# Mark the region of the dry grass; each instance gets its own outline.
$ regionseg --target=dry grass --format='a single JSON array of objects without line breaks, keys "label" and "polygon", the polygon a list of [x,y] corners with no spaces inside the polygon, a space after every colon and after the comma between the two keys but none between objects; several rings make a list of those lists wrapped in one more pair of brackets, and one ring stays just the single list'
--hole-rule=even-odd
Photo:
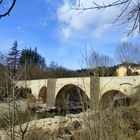
[{"label": "dry grass", "polygon": [[26,136],[26,140],[55,140],[59,139],[64,140],[140,140],[140,112],[139,108],[137,108],[133,106],[129,107],[121,107],[113,109],[109,109],[99,112],[83,116],[85,117],[85,121],[84,125],[77,124],[77,121],[73,126],[73,128],[69,127],[65,128],[60,128],[56,131],[51,131],[47,130],[47,131],[40,128],[36,128],[32,130],[30,130]]},{"label": "dry grass", "polygon": [[[99,111],[91,116],[91,115],[85,117],[85,125],[87,126],[85,130],[83,130],[83,133],[79,133],[77,134],[80,140],[140,140],[140,95],[138,90],[137,92],[130,97],[132,100],[132,104],[129,106],[122,106],[114,108],[107,108],[109,109]],[[74,140],[78,140],[77,138]]]},{"label": "dry grass", "polygon": [[[109,108],[105,110],[102,110],[92,114],[87,115],[87,113],[84,117],[84,125],[78,127],[78,129],[73,128],[73,131],[68,128],[65,131],[65,128],[60,129],[56,132],[51,132],[51,133],[42,129],[37,129],[37,128],[31,131],[27,134],[27,140],[54,140],[58,139],[65,140],[140,140],[140,108],[139,110],[140,104],[140,98],[139,91],[131,96],[132,100],[132,104],[129,106],[121,106],[114,108]],[[70,135],[70,137],[69,138],[62,136],[65,135]]]}]

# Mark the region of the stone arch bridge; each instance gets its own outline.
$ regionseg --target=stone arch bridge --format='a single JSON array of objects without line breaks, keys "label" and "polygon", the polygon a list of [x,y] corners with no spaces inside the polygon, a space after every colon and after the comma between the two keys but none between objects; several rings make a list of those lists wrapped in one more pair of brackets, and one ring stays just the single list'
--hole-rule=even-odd
[{"label": "stone arch bridge", "polygon": [[127,76],[125,77],[86,77],[66,78],[58,78],[42,79],[34,80],[18,81],[16,85],[20,88],[20,87],[29,88],[31,89],[33,95],[37,98],[44,97],[46,102],[48,106],[53,107],[55,106],[60,108],[67,107],[69,106],[68,101],[72,102],[74,101],[78,102],[83,101],[85,106],[94,106],[95,104],[96,103],[101,101],[104,102],[104,101],[108,102],[112,99],[117,95],[125,96],[129,96],[139,90],[140,80],[140,76]]}]

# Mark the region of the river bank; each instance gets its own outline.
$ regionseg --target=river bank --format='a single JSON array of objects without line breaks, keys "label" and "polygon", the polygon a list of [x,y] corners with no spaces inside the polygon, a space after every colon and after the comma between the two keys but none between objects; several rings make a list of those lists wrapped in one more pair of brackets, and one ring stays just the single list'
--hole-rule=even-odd
[{"label": "river bank", "polygon": [[[31,136],[32,138],[32,134],[34,131],[38,131],[37,135],[35,135],[37,140],[41,140],[41,138],[43,138],[42,140],[45,138],[50,139],[67,139],[71,138],[74,133],[74,131],[78,131],[77,132],[82,128],[84,127],[83,124],[83,118],[85,118],[85,114],[83,113],[79,113],[81,114],[71,114],[64,116],[66,117],[60,116],[56,116],[52,118],[47,118],[43,119],[35,120],[28,122],[27,122],[22,125],[22,129],[25,130],[27,126],[28,128],[25,136],[26,138],[26,140],[29,140]],[[0,131],[1,140],[8,140],[7,132],[6,134],[4,130],[2,131]],[[18,138],[22,135],[18,133],[23,133],[19,131],[21,130],[20,129],[21,125],[19,125],[15,127],[15,131],[17,132],[19,132],[15,135],[19,135],[16,139],[16,140],[20,140],[20,138]],[[60,138],[59,133],[63,133],[63,134]],[[47,132],[47,135],[42,134],[42,132],[45,133]],[[40,133],[41,129],[43,131]]]},{"label": "river bank", "polygon": [[[22,130],[26,130],[24,136],[24,140],[34,140],[34,139],[41,140],[93,140],[97,140],[101,139],[101,137],[105,140],[125,140],[123,139],[130,140],[139,140],[140,138],[140,119],[139,121],[140,112],[138,108],[132,107],[126,107],[124,108],[108,109],[104,111],[93,112],[93,111],[88,110],[84,112],[77,114],[69,114],[65,116],[56,116],[52,118],[48,118],[30,121],[25,123],[21,125],[15,126],[15,128],[16,136],[15,140],[23,140],[21,137],[22,133],[21,128],[22,125]],[[4,130],[3,130],[1,131],[0,132],[1,140],[9,140]]]},{"label": "river bank", "polygon": [[[0,115],[1,117],[5,114],[9,113],[9,111],[13,111],[13,101],[9,102],[1,102],[0,105]],[[27,110],[28,104],[27,106],[27,101],[25,100],[16,100],[15,102],[16,106],[19,111],[24,112]]]}]

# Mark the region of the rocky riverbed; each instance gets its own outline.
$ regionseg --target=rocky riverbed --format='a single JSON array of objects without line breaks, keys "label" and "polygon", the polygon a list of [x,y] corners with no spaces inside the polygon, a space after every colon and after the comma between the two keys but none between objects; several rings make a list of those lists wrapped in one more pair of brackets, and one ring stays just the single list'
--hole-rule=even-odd
[{"label": "rocky riverbed", "polygon": [[[18,138],[22,135],[20,131],[21,131],[21,126],[24,131],[27,127],[25,138],[26,136],[26,140],[29,140],[32,134],[30,133],[37,133],[36,138],[38,139],[36,140],[41,140],[41,137],[44,136],[42,140],[46,140],[44,138],[46,137],[47,140],[53,140],[51,139],[57,140],[55,139],[62,140],[69,140],[75,137],[75,135],[79,133],[81,136],[81,132],[85,129],[87,124],[85,120],[85,118],[86,120],[88,115],[89,117],[89,112],[85,112],[87,113],[73,114],[66,115],[65,117],[60,116],[56,116],[53,118],[48,118],[36,120],[31,121],[15,127],[15,131],[19,133],[18,134],[16,133],[18,136],[16,139],[16,140],[20,140],[20,138]],[[1,130],[3,131],[0,131],[1,140],[9,140],[7,134],[6,132],[5,134],[5,130]],[[38,132],[33,132],[36,131]]]},{"label": "rocky riverbed", "polygon": [[[127,107],[123,108],[109,109],[102,111],[94,112],[89,110],[85,112],[78,114],[69,114],[64,117],[60,116],[56,116],[52,118],[48,118],[36,120],[24,123],[25,124],[15,126],[15,136],[16,134],[15,140],[98,140],[101,138],[105,140],[139,140],[140,138],[140,118],[139,120],[140,113],[139,108],[135,107]],[[10,140],[10,139],[5,131],[6,130],[1,130],[0,133],[0,140]],[[8,134],[10,134],[10,129],[7,129]]]}]

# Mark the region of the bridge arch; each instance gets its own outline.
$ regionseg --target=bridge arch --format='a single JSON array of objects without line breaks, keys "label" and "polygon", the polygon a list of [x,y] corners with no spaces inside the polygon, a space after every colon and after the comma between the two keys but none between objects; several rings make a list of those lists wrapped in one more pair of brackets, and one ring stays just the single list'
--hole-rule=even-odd
[{"label": "bridge arch", "polygon": [[38,95],[38,99],[40,99],[44,104],[46,102],[47,94],[47,88],[48,87],[45,86],[41,87],[41,88]]},{"label": "bridge arch", "polygon": [[26,98],[31,95],[32,95],[32,91],[31,88],[26,88],[28,87],[24,88],[26,87],[16,87],[15,90],[15,96],[18,98]]},{"label": "bridge arch", "polygon": [[115,99],[122,97],[126,97],[126,96],[122,91],[114,89],[113,91],[113,89],[111,90],[106,91],[101,97],[100,100],[100,105],[101,109],[105,109],[111,107],[112,106]]},{"label": "bridge arch", "polygon": [[67,111],[71,109],[81,109],[82,111],[87,109],[88,107],[89,109],[89,102],[90,104],[89,98],[84,91],[85,90],[82,90],[79,86],[72,84],[68,84],[64,86],[59,90],[59,91],[56,96],[55,103],[55,107],[56,107],[60,110],[65,110]]}]

